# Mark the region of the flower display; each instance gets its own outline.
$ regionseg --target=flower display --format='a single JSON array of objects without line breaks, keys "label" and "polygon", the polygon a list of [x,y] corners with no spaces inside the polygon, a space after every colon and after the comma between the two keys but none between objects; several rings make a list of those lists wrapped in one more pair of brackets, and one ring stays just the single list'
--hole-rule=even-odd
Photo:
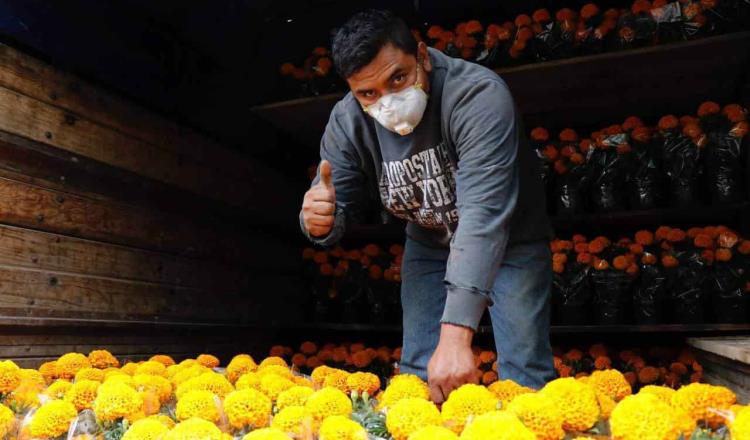
[{"label": "flower display", "polygon": [[319,440],[368,440],[367,432],[362,426],[348,418],[343,416],[330,416],[323,421],[319,430]]},{"label": "flower display", "polygon": [[93,405],[93,409],[98,419],[105,422],[113,422],[119,419],[128,417],[141,411],[143,403],[141,396],[131,387],[123,383],[112,382],[114,383],[105,383],[99,386],[98,393]]},{"label": "flower display", "polygon": [[386,426],[388,430],[393,436],[395,440],[407,440],[410,435],[421,428],[428,426],[437,426],[441,424],[441,416],[439,411],[433,403],[427,400],[419,398],[406,398],[400,400],[389,408],[386,418]]},{"label": "flower display", "polygon": [[75,406],[68,402],[61,400],[52,400],[41,406],[32,417],[29,427],[29,432],[33,437],[43,439],[53,439],[67,432],[71,423],[76,418],[77,414]]},{"label": "flower display", "polygon": [[224,410],[231,426],[236,428],[251,427],[254,429],[265,427],[269,425],[273,405],[271,399],[262,393],[253,389],[244,389],[235,391],[227,395],[224,401]]},{"label": "flower display", "polygon": [[493,393],[483,386],[471,384],[466,384],[451,392],[447,400],[443,404],[441,413],[443,422],[445,426],[457,433],[462,432],[466,423],[472,418],[498,409],[498,399]]}]

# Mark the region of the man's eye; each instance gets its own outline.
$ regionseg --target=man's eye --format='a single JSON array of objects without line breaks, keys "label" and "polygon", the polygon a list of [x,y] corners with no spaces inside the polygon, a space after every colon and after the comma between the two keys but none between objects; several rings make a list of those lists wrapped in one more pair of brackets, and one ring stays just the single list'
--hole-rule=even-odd
[{"label": "man's eye", "polygon": [[394,77],[393,82],[397,84],[401,83],[407,77],[403,74],[399,74]]},{"label": "man's eye", "polygon": [[367,91],[362,93],[362,96],[366,98],[372,98],[375,96],[375,92],[373,91]]}]

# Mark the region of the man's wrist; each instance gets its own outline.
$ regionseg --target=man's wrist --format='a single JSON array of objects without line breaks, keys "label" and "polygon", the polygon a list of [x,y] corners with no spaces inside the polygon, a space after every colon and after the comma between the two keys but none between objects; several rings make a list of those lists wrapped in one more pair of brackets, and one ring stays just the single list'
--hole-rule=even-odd
[{"label": "man's wrist", "polygon": [[474,334],[474,330],[468,327],[447,323],[442,323],[441,328],[440,343],[449,343],[453,345],[458,345],[470,347],[472,343]]}]

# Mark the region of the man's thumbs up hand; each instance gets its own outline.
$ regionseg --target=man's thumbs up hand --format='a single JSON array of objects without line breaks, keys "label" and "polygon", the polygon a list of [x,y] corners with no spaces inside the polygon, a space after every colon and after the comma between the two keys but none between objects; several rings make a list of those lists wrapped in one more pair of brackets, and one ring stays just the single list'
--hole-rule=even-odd
[{"label": "man's thumbs up hand", "polygon": [[302,209],[304,226],[311,235],[317,237],[327,236],[333,227],[335,210],[335,189],[333,185],[332,172],[332,168],[330,164],[327,160],[322,160],[319,166],[319,171],[320,179],[318,183],[307,191],[304,198]]}]

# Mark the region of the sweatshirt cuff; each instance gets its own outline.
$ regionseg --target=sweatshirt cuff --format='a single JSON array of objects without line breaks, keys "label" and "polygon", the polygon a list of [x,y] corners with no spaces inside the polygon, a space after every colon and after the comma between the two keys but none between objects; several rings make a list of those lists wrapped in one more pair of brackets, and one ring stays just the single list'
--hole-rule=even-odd
[{"label": "sweatshirt cuff", "polygon": [[447,283],[447,295],[445,309],[441,321],[442,324],[450,324],[470,328],[476,332],[483,314],[490,302],[488,297],[477,290],[459,287]]},{"label": "sweatshirt cuff", "polygon": [[317,245],[324,247],[328,247],[334,245],[342,238],[345,227],[345,212],[337,203],[333,226],[330,232],[325,237],[316,237],[311,235],[305,227],[301,211],[299,215],[299,221],[301,230],[308,240]]}]

